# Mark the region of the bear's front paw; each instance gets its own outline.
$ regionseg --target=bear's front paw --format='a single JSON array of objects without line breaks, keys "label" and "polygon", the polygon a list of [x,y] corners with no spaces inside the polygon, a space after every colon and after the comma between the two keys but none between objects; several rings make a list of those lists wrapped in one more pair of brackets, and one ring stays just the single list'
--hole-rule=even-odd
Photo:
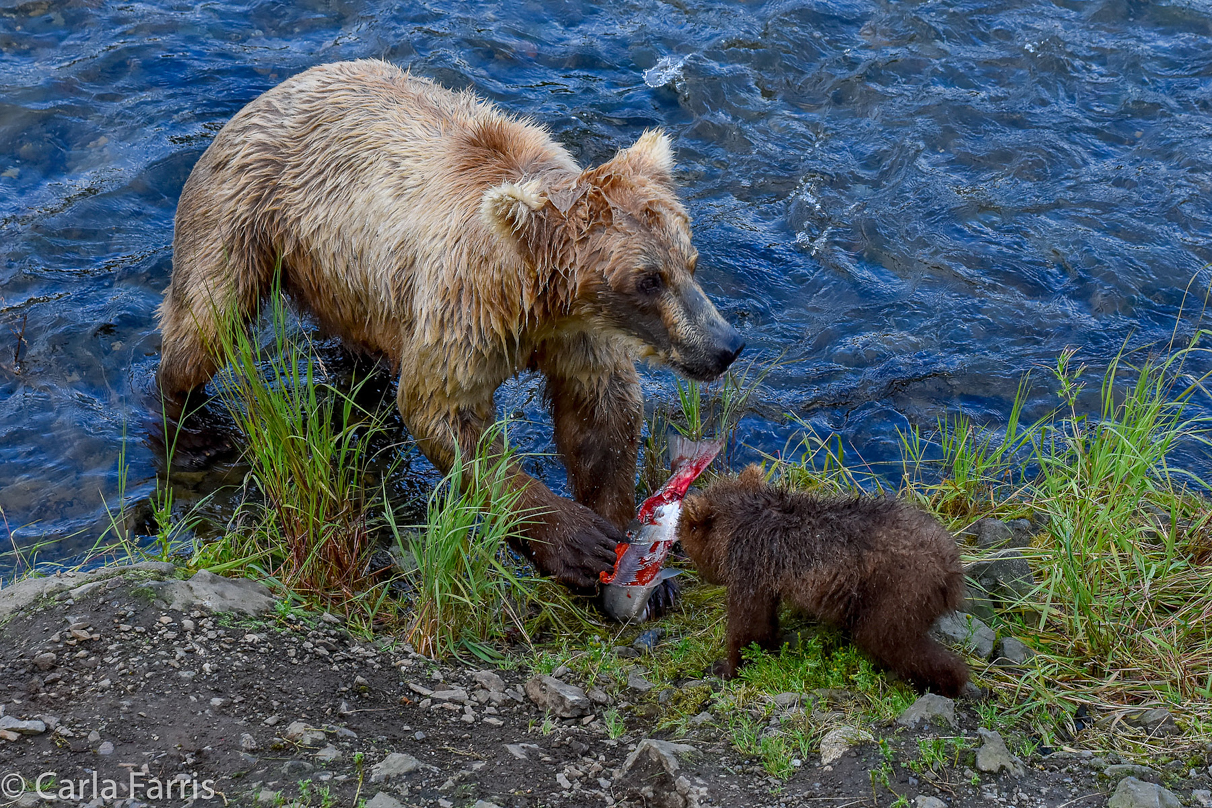
[{"label": "bear's front paw", "polygon": [[590,592],[597,588],[599,573],[613,569],[616,559],[615,546],[625,538],[621,531],[593,511],[572,501],[563,501],[560,507],[537,524],[529,543],[535,564],[542,573],[549,575],[570,588]]}]

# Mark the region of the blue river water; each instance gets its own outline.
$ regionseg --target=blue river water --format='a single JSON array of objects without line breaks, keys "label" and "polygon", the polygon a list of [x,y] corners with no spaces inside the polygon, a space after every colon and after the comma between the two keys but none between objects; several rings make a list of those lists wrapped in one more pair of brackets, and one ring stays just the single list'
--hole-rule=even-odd
[{"label": "blue river water", "polygon": [[[543,122],[583,164],[598,163],[654,125],[669,131],[677,148],[677,180],[694,221],[702,283],[760,360],[780,359],[739,430],[743,454],[778,450],[796,435],[793,413],[823,434],[835,432],[863,459],[876,465],[900,458],[898,431],[958,412],[994,428],[1004,423],[1021,377],[1036,378],[1027,410],[1039,415],[1055,401],[1046,370],[1068,346],[1096,377],[1122,347],[1162,353],[1197,333],[1212,261],[1212,7],[1200,0],[727,1],[723,0],[498,1],[104,2],[97,0],[0,0],[0,503],[6,523],[0,540],[44,560],[68,559],[95,541],[119,495],[119,456],[127,465],[125,493],[133,508],[146,501],[163,469],[145,438],[159,340],[154,314],[170,275],[173,214],[184,179],[217,130],[243,105],[276,83],[317,63],[380,57]],[[502,390],[500,406],[534,421],[520,431],[523,449],[552,450],[534,379],[520,379]],[[173,474],[180,498],[240,482],[242,467],[227,461]],[[423,496],[436,474],[411,453],[401,496]],[[644,372],[649,402],[669,401],[674,377],[657,367]],[[1208,458],[1190,451],[1174,461],[1202,474],[1212,471]],[[220,523],[231,504],[222,496],[207,505]],[[539,461],[555,486],[561,485],[555,461]],[[1195,356],[1187,370],[1196,377],[1210,366]],[[1194,398],[1195,411],[1212,411],[1203,393]]]}]

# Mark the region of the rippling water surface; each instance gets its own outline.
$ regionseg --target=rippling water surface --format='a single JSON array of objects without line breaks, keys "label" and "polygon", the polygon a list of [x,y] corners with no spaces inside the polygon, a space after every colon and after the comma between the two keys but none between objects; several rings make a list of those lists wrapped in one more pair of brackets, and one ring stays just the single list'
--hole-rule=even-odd
[{"label": "rippling water surface", "polygon": [[[679,185],[694,219],[703,283],[758,356],[784,356],[739,438],[757,449],[777,450],[795,430],[778,414],[795,413],[823,431],[838,431],[869,463],[898,459],[897,429],[961,410],[994,427],[1004,421],[1020,378],[1031,369],[1040,380],[1030,408],[1042,413],[1051,394],[1043,371],[1067,345],[1097,372],[1121,347],[1188,339],[1198,322],[1179,308],[1198,313],[1212,256],[1212,13],[1203,2],[1039,2],[1035,0],[957,0],[953,2],[535,2],[298,2],[116,3],[97,0],[0,2],[0,506],[18,547],[48,541],[41,558],[65,558],[89,545],[107,520],[102,497],[116,502],[121,447],[129,467],[126,494],[136,505],[154,489],[158,465],[146,441],[148,400],[159,347],[153,312],[169,279],[174,208],[187,174],[218,129],[248,101],[285,78],[321,62],[377,56],[543,121],[582,163],[598,163],[651,126],[664,126],[676,140]],[[551,449],[532,380],[509,384],[499,402],[540,422],[526,430],[525,448]],[[218,463],[199,471],[173,473],[182,495],[240,480],[240,468]],[[669,398],[673,377],[659,368],[645,375],[649,401]],[[417,494],[435,474],[411,455]],[[1203,473],[1212,463],[1191,453],[1179,461]],[[15,330],[27,341],[14,364]]]}]

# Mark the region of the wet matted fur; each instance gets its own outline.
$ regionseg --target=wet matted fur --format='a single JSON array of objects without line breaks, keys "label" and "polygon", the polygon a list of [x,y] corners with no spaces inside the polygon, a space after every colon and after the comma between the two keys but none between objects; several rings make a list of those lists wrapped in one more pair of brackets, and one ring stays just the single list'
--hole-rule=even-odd
[{"label": "wet matted fur", "polygon": [[967,665],[926,633],[937,617],[958,608],[965,592],[963,570],[954,538],[937,520],[910,504],[890,498],[823,498],[766,484],[761,467],[751,465],[738,478],[723,478],[685,499],[678,529],[680,543],[707,581],[728,586],[728,613],[726,677],[734,676],[742,661],[741,650],[753,642],[771,651],[778,647],[778,606],[783,600],[812,617],[847,630],[862,650],[920,689],[930,689],[947,696],[956,696],[968,680]]},{"label": "wet matted fur", "polygon": [[720,375],[743,347],[740,337],[720,316],[693,278],[697,255],[690,239],[689,219],[672,186],[673,155],[667,136],[651,130],[603,165],[583,170],[543,128],[503,113],[470,93],[455,93],[379,60],[317,66],[278,85],[250,103],[225,125],[194,168],[183,189],[176,216],[172,281],[159,314],[163,338],[158,383],[170,405],[209,380],[224,361],[218,348],[221,323],[250,320],[273,285],[274,267],[280,260],[283,290],[346,343],[387,358],[399,371],[398,405],[409,430],[435,465],[449,470],[457,447],[469,454],[495,416],[494,393],[503,382],[526,368],[545,374],[556,437],[578,503],[562,498],[515,467],[512,476],[530,520],[522,549],[542,570],[573,586],[593,585],[614,560],[614,546],[634,512],[634,478],[643,404],[634,359],[648,356],[692,377],[705,379]]}]

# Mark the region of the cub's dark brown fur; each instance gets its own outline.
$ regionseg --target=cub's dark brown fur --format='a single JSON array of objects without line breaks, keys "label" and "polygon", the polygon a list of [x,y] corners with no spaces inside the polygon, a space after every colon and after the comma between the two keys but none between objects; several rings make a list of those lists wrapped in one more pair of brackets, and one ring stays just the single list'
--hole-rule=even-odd
[{"label": "cub's dark brown fur", "polygon": [[926,634],[935,618],[958,607],[963,597],[963,573],[955,540],[941,524],[920,510],[894,499],[848,498],[826,499],[765,484],[761,468],[751,465],[736,479],[721,479],[685,500],[677,532],[683,547],[707,581],[728,586],[728,654],[723,675],[732,677],[741,663],[741,649],[754,642],[771,651],[777,647],[779,603],[784,600],[813,617],[848,630],[859,647],[918,688],[956,696],[969,678],[965,663]]}]

